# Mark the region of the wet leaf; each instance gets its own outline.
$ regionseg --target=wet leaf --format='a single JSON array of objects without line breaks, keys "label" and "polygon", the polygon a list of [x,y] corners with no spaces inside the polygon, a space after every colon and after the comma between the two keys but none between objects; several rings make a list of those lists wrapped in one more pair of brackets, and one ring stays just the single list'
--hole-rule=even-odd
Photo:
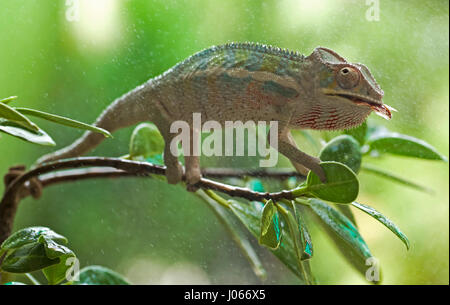
[{"label": "wet leaf", "polygon": [[30,120],[15,109],[9,106],[5,103],[0,103],[0,118],[3,118],[7,120],[15,123],[32,131],[38,132],[40,130],[39,129],[36,124],[30,121]]},{"label": "wet leaf", "polygon": [[376,154],[388,153],[396,155],[426,159],[447,161],[447,158],[440,154],[433,146],[422,140],[409,136],[397,133],[386,131],[376,132],[371,136],[367,142],[369,146],[369,153]]},{"label": "wet leaf", "polygon": [[[243,203],[233,200],[228,200],[231,209],[238,218],[257,239],[260,234],[260,217],[263,206],[262,202]],[[275,250],[270,251],[282,262],[306,285],[307,281],[302,271],[300,270],[292,239],[289,234],[285,230],[283,224],[279,224],[282,229],[282,234],[283,237],[279,247]],[[308,278],[309,278],[312,283],[314,280],[308,260],[303,261],[303,266]],[[280,222],[283,223],[283,221],[280,217]]]},{"label": "wet leaf", "polygon": [[8,253],[2,263],[1,268],[2,270],[13,273],[24,273],[31,272],[42,269],[49,266],[59,263],[59,259],[52,259],[47,257],[44,244],[37,242],[27,244],[17,249],[12,250],[7,252]]},{"label": "wet leaf", "polygon": [[36,144],[49,146],[53,146],[56,144],[51,137],[41,129],[36,132],[28,129],[14,122],[0,119],[0,131],[23,140]]},{"label": "wet leaf", "polygon": [[366,163],[366,164],[363,165],[362,169],[363,171],[378,175],[379,176],[390,180],[418,190],[423,191],[429,193],[435,193],[430,188],[426,187],[404,178],[398,176],[385,170]]},{"label": "wet leaf", "polygon": [[106,130],[102,128],[96,127],[96,126],[84,123],[71,119],[57,115],[52,114],[32,109],[27,108],[17,107],[16,110],[22,114],[29,115],[37,117],[62,125],[70,127],[84,130],[88,130],[102,134],[106,137],[112,137],[112,135]]},{"label": "wet leaf", "polygon": [[268,200],[264,206],[262,213],[261,220],[261,226],[259,239],[259,243],[268,247],[272,249],[276,249],[279,247],[281,239],[281,232],[278,213],[277,208],[274,204],[272,200]]},{"label": "wet leaf", "polygon": [[343,214],[357,227],[356,220],[354,215],[349,205],[343,204],[335,204],[336,209],[337,209]]},{"label": "wet leaf", "polygon": [[313,198],[307,200],[308,203],[315,215],[317,215],[328,234],[334,241],[339,250],[340,250],[346,259],[358,270],[365,276],[367,269],[366,260],[372,257],[372,255],[367,245],[357,229],[350,220],[341,213],[324,202],[318,199]]},{"label": "wet leaf", "polygon": [[49,239],[41,236],[39,241],[45,245],[46,256],[51,259],[58,259],[59,263],[45,268],[44,267],[43,272],[48,281],[49,285],[54,285],[59,283],[66,279],[66,273],[69,268],[73,265],[69,263],[68,258],[75,258],[75,255],[72,250]]},{"label": "wet leaf", "polygon": [[306,184],[292,191],[293,196],[295,197],[308,194],[321,199],[338,203],[350,203],[357,198],[359,190],[359,183],[355,173],[347,166],[341,163],[329,161],[325,161],[320,164],[325,172],[327,180],[324,184],[314,172],[310,171],[307,177]]},{"label": "wet leaf", "polygon": [[301,244],[300,245],[301,240],[299,227],[297,222],[293,214],[288,210],[282,207],[281,206],[280,211],[280,212],[283,216],[283,218],[289,229],[290,235],[292,239],[295,253],[299,264],[301,262],[303,255],[303,250]]},{"label": "wet leaf", "polygon": [[84,268],[80,270],[79,275],[79,280],[74,282],[75,285],[129,285],[130,283],[121,275],[105,267],[92,265],[94,266],[89,266]]},{"label": "wet leaf", "polygon": [[37,227],[28,227],[20,230],[11,235],[2,243],[1,248],[6,250],[10,250],[19,248],[26,244],[40,242],[39,238],[42,236],[50,240],[66,244],[69,241],[63,236],[46,227],[35,226]]},{"label": "wet leaf", "polygon": [[146,123],[142,123],[135,128],[131,137],[129,150],[130,157],[133,158],[140,156],[145,158],[152,157],[156,155],[161,155],[164,150],[164,140],[160,133],[158,129],[154,124]]},{"label": "wet leaf", "polygon": [[409,241],[405,234],[390,220],[385,216],[373,208],[369,206],[360,203],[354,202],[353,201],[352,205],[371,216],[377,220],[385,226],[395,234],[405,245],[408,250],[410,246]]},{"label": "wet leaf", "polygon": [[361,165],[362,156],[359,144],[352,136],[348,135],[342,135],[334,138],[323,147],[318,157],[323,161],[334,161],[342,163],[346,165],[356,173],[358,173]]},{"label": "wet leaf", "polygon": [[294,211],[294,215],[299,228],[302,253],[301,259],[304,260],[312,258],[314,250],[313,251],[313,246],[310,234],[307,228],[306,223],[302,215],[302,212],[299,211],[294,202],[292,205]]},{"label": "wet leaf", "polygon": [[[238,201],[232,200],[228,200],[228,202],[232,211],[238,218],[247,228],[250,232],[258,238],[260,234],[260,212],[247,203],[242,203]],[[262,205],[262,203],[257,203]]]},{"label": "wet leaf", "polygon": [[24,273],[42,269],[50,284],[56,284],[64,280],[66,271],[71,266],[65,265],[67,257],[75,257],[75,254],[68,248],[59,243],[67,243],[67,239],[63,236],[45,227],[30,227],[18,231],[5,240],[2,245],[2,251],[6,251],[7,254],[1,268],[9,272],[20,273]]}]

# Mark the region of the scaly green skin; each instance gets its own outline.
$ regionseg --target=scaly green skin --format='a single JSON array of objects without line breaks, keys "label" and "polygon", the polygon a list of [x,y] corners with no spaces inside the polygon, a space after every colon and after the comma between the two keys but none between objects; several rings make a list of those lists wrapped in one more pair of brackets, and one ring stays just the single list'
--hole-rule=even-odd
[{"label": "scaly green skin", "polygon": [[[290,134],[290,129],[306,128],[320,130],[331,130],[351,128],[362,123],[372,110],[390,118],[389,107],[382,103],[383,93],[365,65],[349,63],[335,52],[325,48],[316,48],[311,55],[306,57],[297,53],[268,46],[249,43],[232,43],[209,48],[193,55],[161,75],[150,80],[114,101],[102,114],[96,122],[97,126],[112,131],[144,121],[152,121],[157,125],[166,142],[164,155],[169,183],[179,183],[183,173],[177,158],[170,153],[170,142],[176,135],[170,132],[171,123],[178,120],[186,121],[192,126],[193,113],[201,113],[202,121],[213,120],[223,123],[227,121],[278,121],[278,150],[290,159],[297,170],[304,174],[311,168],[324,182],[327,178],[319,164],[321,160],[301,152],[297,147]],[[87,132],[70,146],[43,157],[38,162],[43,162],[82,155],[96,146],[103,140],[103,136],[92,132]],[[193,186],[201,177],[198,156],[185,156],[187,186]]]}]

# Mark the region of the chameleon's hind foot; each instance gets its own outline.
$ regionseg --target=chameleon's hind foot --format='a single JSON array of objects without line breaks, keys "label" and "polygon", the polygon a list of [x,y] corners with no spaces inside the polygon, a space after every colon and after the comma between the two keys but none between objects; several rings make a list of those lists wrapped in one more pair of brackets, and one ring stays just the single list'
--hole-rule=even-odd
[{"label": "chameleon's hind foot", "polygon": [[186,171],[185,175],[187,188],[188,191],[193,192],[197,191],[199,189],[198,182],[200,181],[202,176],[201,173],[200,165],[198,156],[185,156],[185,165]]},{"label": "chameleon's hind foot", "polygon": [[186,186],[186,190],[190,192],[196,192],[200,187],[196,184],[187,184]]},{"label": "chameleon's hind foot", "polygon": [[179,162],[174,163],[176,164],[171,165],[167,165],[166,170],[166,177],[169,184],[176,184],[182,181],[183,173],[183,168]]},{"label": "chameleon's hind foot", "polygon": [[186,170],[186,180],[187,190],[191,192],[196,192],[199,188],[198,183],[201,179],[201,173],[200,168],[195,166],[196,167],[187,167]]}]

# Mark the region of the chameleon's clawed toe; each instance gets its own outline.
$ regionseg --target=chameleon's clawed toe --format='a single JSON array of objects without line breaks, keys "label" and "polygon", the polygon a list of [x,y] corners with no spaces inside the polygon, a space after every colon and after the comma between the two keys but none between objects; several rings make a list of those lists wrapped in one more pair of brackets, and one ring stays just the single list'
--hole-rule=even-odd
[{"label": "chameleon's clawed toe", "polygon": [[195,184],[188,184],[187,182],[186,186],[186,190],[190,192],[195,192],[200,188],[198,184],[197,183]]}]

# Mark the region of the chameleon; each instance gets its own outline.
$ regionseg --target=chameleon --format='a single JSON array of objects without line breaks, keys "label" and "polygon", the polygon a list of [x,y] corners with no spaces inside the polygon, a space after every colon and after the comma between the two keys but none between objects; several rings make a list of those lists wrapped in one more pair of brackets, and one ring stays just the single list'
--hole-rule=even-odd
[{"label": "chameleon", "polygon": [[[160,75],[153,78],[118,98],[105,109],[94,124],[111,132],[145,121],[151,121],[156,125],[164,139],[165,145],[163,154],[168,184],[176,184],[181,181],[184,174],[187,187],[193,187],[201,178],[199,157],[192,154],[184,156],[185,168],[179,163],[177,156],[171,153],[169,145],[176,135],[170,132],[171,123],[180,120],[192,125],[192,113],[199,113],[208,120],[215,120],[222,124],[226,121],[249,121],[278,122],[277,138],[278,142],[276,149],[290,160],[296,170],[305,175],[311,169],[324,183],[327,179],[319,158],[308,155],[299,149],[291,134],[291,129],[334,130],[341,130],[355,127],[363,123],[372,111],[387,119],[391,118],[392,108],[382,102],[384,93],[366,66],[359,63],[350,63],[330,48],[316,47],[308,57],[297,52],[257,43],[246,43],[230,43],[205,49],[189,57]],[[72,144],[55,152],[45,155],[38,160],[38,164],[55,160],[83,155],[101,143],[103,135],[88,131]],[[191,128],[192,140],[196,131]]]}]

